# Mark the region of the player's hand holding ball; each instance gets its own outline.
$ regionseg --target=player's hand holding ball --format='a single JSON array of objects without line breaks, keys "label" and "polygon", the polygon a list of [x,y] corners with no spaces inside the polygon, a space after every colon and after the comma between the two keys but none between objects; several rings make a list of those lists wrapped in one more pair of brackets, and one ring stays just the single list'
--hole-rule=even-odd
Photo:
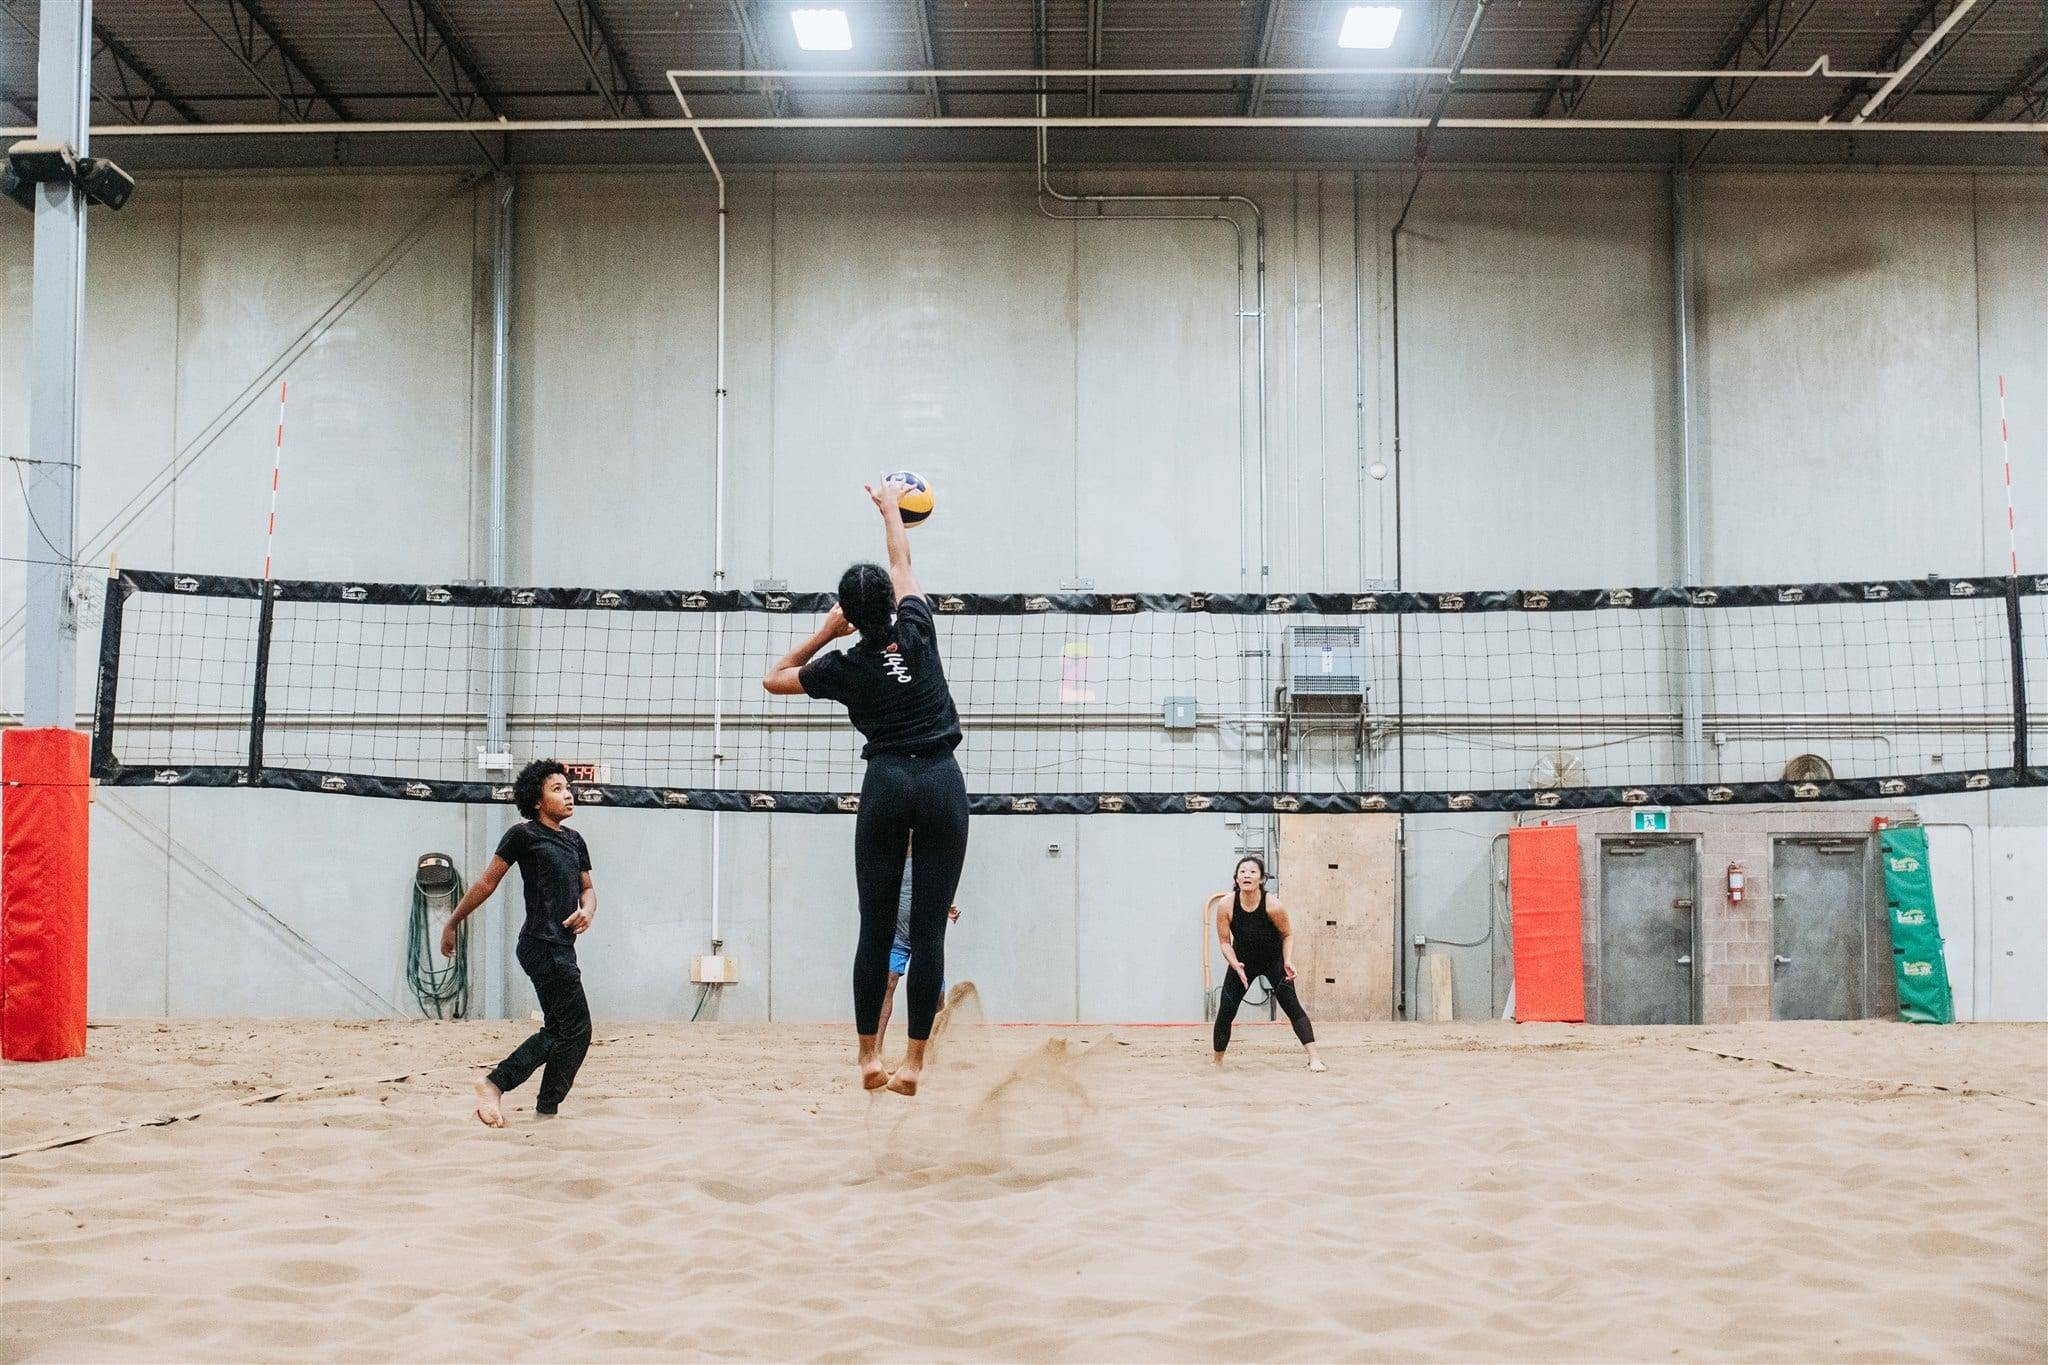
[{"label": "player's hand holding ball", "polygon": [[915,526],[926,520],[935,508],[933,491],[928,481],[911,471],[897,471],[883,475],[879,486],[867,486],[866,491],[879,510],[885,510],[890,506],[896,506],[906,527]]}]

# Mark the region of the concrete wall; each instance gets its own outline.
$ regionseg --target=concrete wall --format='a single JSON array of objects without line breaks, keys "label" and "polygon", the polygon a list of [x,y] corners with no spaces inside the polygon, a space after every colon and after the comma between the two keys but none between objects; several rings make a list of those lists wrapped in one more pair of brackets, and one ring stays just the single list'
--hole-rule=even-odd
[{"label": "concrete wall", "polygon": [[[1049,588],[1077,576],[1126,589],[1258,585],[1262,541],[1274,589],[1344,588],[1396,577],[1415,587],[1566,586],[1666,580],[1679,569],[1667,181],[1648,173],[1442,173],[1419,198],[1400,252],[1403,467],[1382,481],[1363,471],[1393,459],[1390,227],[1404,176],[1216,170],[1089,176],[1079,188],[1232,191],[1258,197],[1269,227],[1266,503],[1250,466],[1254,346],[1229,228],[1215,223],[1056,223],[1035,211],[1028,173],[803,171],[739,175],[732,183],[728,538],[731,581],[823,586],[873,530],[853,484],[885,466],[919,467],[946,489],[947,512],[918,534],[926,578],[959,589]],[[245,574],[259,567],[276,378],[292,381],[278,571],[289,576],[437,580],[483,572],[490,191],[438,174],[151,178],[125,212],[92,219],[83,536],[92,562]],[[1993,375],[2007,374],[2026,564],[2048,564],[2041,432],[2048,427],[2048,176],[1744,173],[1696,180],[1702,567],[1713,581],[2001,571],[2005,560]],[[711,575],[713,221],[708,178],[687,172],[526,175],[515,202],[511,579],[630,586],[703,585]],[[434,847],[480,868],[503,814],[284,794],[102,791],[96,808],[93,1009],[105,1014],[405,1013],[403,921],[413,857]],[[949,957],[1000,1018],[1199,1019],[1198,909],[1243,835],[1220,817],[980,820]],[[719,1005],[724,1018],[843,1018],[851,947],[850,820],[737,816],[723,821],[721,932],[744,972]],[[577,817],[596,854],[604,911],[584,955],[596,1009],[608,1016],[688,1014],[687,958],[710,937],[710,820],[698,815],[590,810]],[[1956,977],[1983,1018],[2048,1016],[2043,853],[2048,793],[1927,801],[1927,818],[1961,822],[1972,931]],[[1489,816],[1407,821],[1406,934],[1469,942],[1490,922]],[[0,449],[26,452],[28,219],[0,215]],[[19,708],[21,565],[0,570],[0,708]],[[1499,996],[1498,943],[1451,950],[1462,1002]],[[0,546],[17,558],[29,542],[13,480],[0,500]]]}]

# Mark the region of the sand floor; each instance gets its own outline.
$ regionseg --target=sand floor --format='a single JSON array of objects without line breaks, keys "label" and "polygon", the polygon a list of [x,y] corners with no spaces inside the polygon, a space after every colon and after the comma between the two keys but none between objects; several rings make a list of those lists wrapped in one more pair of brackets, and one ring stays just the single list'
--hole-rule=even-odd
[{"label": "sand floor", "polygon": [[95,1026],[85,1060],[0,1068],[0,1150],[172,1113],[201,1115],[0,1160],[0,1360],[83,1359],[1474,1360],[2041,1360],[2048,1357],[2048,1026],[1769,1025],[1635,1031],[1517,1025],[1325,1027],[1328,1075],[1308,1075],[1284,1025],[1243,1028],[1228,1071],[1213,1073],[1198,1029],[984,1026],[967,1002],[920,1097],[859,1092],[844,1029],[606,1023],[562,1118],[536,1121],[530,1085],[513,1096],[505,1131],[469,1119],[468,1086],[526,1024],[132,1023]]}]

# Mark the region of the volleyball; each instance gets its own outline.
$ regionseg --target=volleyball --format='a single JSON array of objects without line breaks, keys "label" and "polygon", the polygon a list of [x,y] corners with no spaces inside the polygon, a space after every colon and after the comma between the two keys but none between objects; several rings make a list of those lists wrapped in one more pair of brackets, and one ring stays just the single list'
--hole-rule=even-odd
[{"label": "volleyball", "polygon": [[883,475],[883,481],[899,481],[909,486],[899,504],[903,522],[907,526],[919,525],[932,514],[935,506],[934,495],[931,485],[918,474],[908,471],[896,471]]}]

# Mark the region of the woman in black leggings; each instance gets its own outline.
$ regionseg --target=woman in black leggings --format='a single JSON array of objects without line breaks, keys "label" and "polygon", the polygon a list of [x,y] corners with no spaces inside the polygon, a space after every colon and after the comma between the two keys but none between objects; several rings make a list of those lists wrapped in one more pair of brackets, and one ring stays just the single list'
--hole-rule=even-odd
[{"label": "woman in black leggings", "polygon": [[[862,1085],[915,1095],[945,976],[944,933],[965,857],[968,829],[968,797],[953,751],[962,738],[958,715],[943,672],[932,609],[912,570],[908,540],[898,504],[908,485],[892,480],[866,490],[883,518],[889,568],[861,562],[848,568],[839,583],[839,601],[813,636],[779,661],[762,680],[768,692],[839,701],[866,741],[861,755],[867,762],[855,832],[855,865],[861,928],[852,972]],[[882,1068],[877,1037],[907,849],[914,832],[918,854],[909,924],[911,956],[906,988],[909,1043],[904,1063],[891,1075]],[[819,655],[826,643],[858,630],[861,639],[852,648]]]},{"label": "woman in black leggings", "polygon": [[1214,1062],[1220,1067],[1230,1040],[1233,1021],[1254,977],[1265,977],[1272,995],[1286,1015],[1307,1053],[1309,1071],[1326,1071],[1317,1054],[1312,1026],[1294,988],[1295,969],[1291,959],[1292,935],[1287,913],[1277,899],[1268,899],[1264,890],[1266,870],[1261,858],[1249,854],[1239,860],[1234,873],[1234,891],[1211,898],[1221,950],[1229,969],[1224,981],[1213,1027]]}]

